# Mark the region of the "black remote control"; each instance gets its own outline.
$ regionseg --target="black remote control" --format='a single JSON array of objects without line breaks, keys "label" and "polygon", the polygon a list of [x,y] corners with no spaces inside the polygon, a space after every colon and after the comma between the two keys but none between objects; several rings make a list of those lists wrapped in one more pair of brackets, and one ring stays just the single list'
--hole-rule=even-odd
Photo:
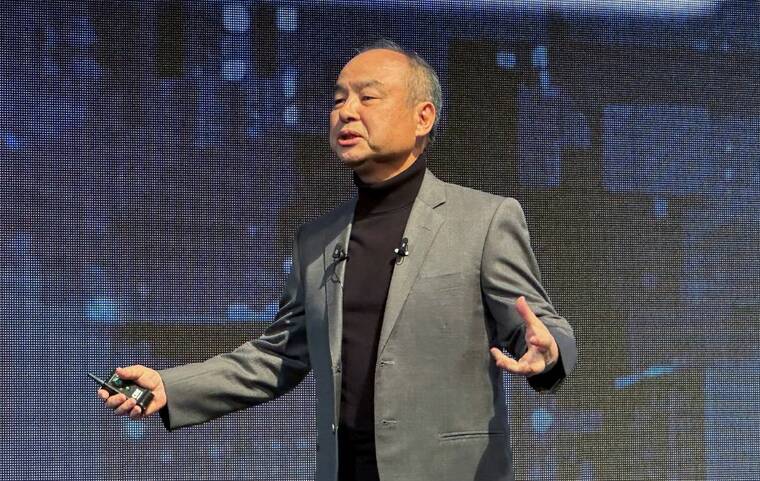
[{"label": "black remote control", "polygon": [[125,395],[128,399],[132,398],[136,401],[136,405],[140,407],[144,411],[153,398],[153,393],[149,390],[139,386],[133,382],[128,380],[123,380],[117,376],[115,369],[106,382],[91,373],[87,375],[94,380],[112,395],[121,393]]}]

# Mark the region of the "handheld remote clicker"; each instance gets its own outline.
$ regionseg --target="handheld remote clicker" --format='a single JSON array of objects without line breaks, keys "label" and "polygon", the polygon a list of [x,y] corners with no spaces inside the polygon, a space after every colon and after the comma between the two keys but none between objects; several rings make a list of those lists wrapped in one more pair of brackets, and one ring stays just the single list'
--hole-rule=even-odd
[{"label": "handheld remote clicker", "polygon": [[114,370],[106,382],[91,373],[87,375],[95,381],[112,395],[121,393],[125,395],[128,399],[132,398],[140,408],[144,411],[153,398],[153,393],[149,390],[139,386],[133,382],[128,380],[124,380],[119,377]]}]

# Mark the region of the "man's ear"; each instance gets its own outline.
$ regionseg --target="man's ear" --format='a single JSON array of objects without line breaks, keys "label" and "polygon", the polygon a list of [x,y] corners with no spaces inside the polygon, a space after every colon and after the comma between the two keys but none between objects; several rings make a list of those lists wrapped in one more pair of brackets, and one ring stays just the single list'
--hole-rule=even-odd
[{"label": "man's ear", "polygon": [[428,101],[417,104],[415,109],[416,125],[417,123],[416,132],[416,136],[421,137],[426,135],[431,131],[437,117],[437,112],[433,103]]}]

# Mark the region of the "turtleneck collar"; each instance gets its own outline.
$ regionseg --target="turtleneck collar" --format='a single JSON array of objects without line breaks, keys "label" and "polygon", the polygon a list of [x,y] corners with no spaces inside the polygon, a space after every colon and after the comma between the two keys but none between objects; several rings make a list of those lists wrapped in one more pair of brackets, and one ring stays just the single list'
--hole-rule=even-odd
[{"label": "turtleneck collar", "polygon": [[426,155],[424,151],[407,169],[384,181],[372,184],[368,184],[362,181],[355,172],[352,177],[358,190],[358,199],[355,212],[363,214],[377,214],[396,210],[410,205],[414,202],[422,182],[426,168]]}]

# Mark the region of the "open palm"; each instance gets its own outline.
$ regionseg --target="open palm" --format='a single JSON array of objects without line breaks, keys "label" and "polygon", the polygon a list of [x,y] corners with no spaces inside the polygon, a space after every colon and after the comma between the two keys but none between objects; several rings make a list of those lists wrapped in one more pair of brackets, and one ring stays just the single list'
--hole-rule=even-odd
[{"label": "open palm", "polygon": [[559,351],[556,341],[544,324],[531,310],[525,298],[521,295],[515,303],[515,307],[525,322],[525,338],[527,350],[523,356],[516,360],[504,354],[499,348],[493,347],[490,351],[498,367],[511,373],[526,376],[537,375],[550,369],[557,363],[559,356]]}]

